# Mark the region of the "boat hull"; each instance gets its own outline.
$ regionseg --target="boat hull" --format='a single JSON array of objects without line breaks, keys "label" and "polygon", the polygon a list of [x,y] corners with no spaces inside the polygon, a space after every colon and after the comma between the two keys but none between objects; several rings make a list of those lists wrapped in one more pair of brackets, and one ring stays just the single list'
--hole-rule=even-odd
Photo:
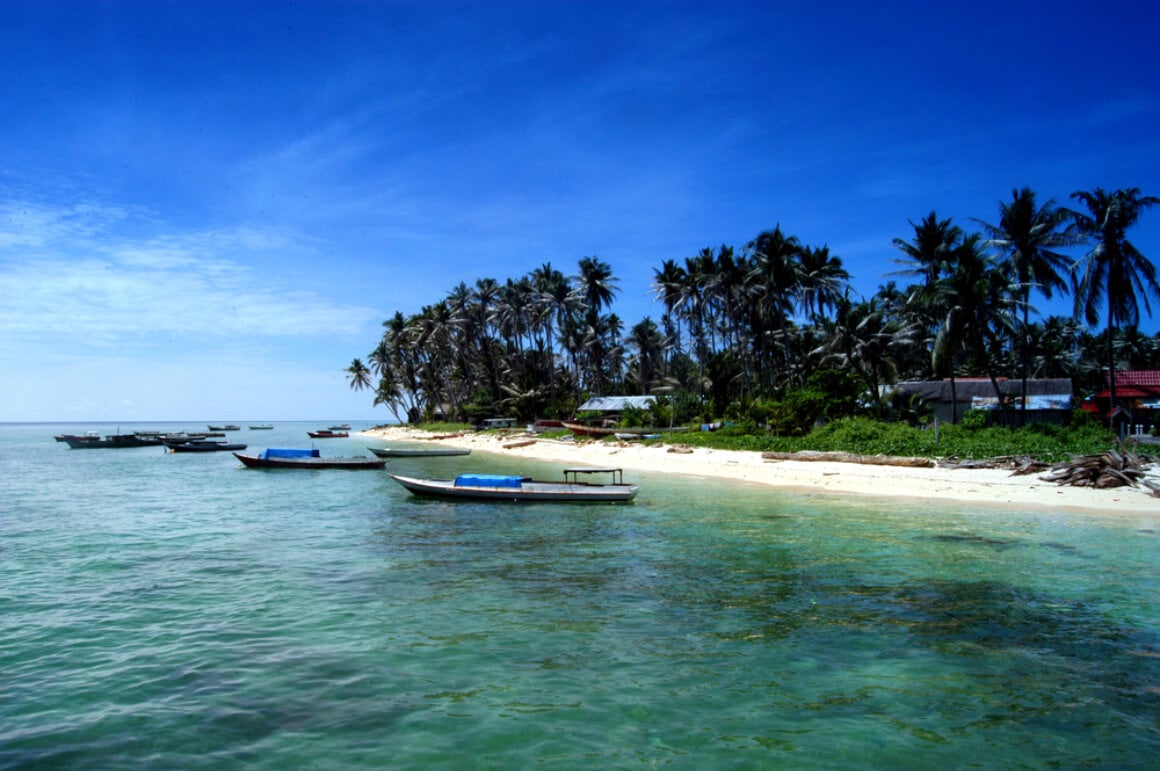
[{"label": "boat hull", "polygon": [[201,442],[197,440],[177,443],[166,443],[170,451],[181,453],[196,453],[245,450],[248,445],[239,443],[213,442]]},{"label": "boat hull", "polygon": [[455,480],[421,479],[391,474],[392,478],[411,493],[418,496],[460,499],[522,501],[582,502],[594,503],[627,502],[632,500],[638,492],[638,486],[625,484],[597,485],[565,482],[561,483],[526,480],[517,488],[464,485],[457,485]]},{"label": "boat hull", "polygon": [[378,458],[356,457],[339,457],[267,458],[235,452],[234,456],[248,468],[283,469],[329,469],[372,470],[385,468],[386,461]]},{"label": "boat hull", "polygon": [[63,440],[73,449],[129,448],[137,447],[156,446],[163,444],[160,439],[144,438],[134,435],[114,435],[96,439],[88,437],[74,437],[64,436]]},{"label": "boat hull", "polygon": [[346,438],[350,435],[346,432],[326,430],[321,431],[307,432],[309,437],[317,439],[320,438]]}]

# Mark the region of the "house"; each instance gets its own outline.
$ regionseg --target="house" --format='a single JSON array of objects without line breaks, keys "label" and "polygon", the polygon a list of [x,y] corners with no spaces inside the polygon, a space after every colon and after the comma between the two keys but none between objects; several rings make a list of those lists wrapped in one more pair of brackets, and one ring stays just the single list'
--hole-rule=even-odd
[{"label": "house", "polygon": [[515,427],[517,423],[516,418],[491,418],[483,420],[482,427],[485,429],[510,428]]},{"label": "house", "polygon": [[650,409],[657,399],[652,395],[644,395],[642,396],[612,396],[591,398],[579,406],[576,414],[596,412],[600,414],[603,423],[610,425],[615,424],[623,412],[630,409],[646,411]]},{"label": "house", "polygon": [[[951,422],[953,418],[961,419],[969,409],[995,411],[1003,407],[1017,414],[1021,407],[1022,381],[1018,379],[998,378],[999,392],[998,396],[990,378],[955,378],[953,394],[951,380],[903,382],[894,387],[896,392],[917,396],[933,408],[935,416],[942,422]],[[1025,415],[1027,422],[1064,423],[1067,419],[1073,406],[1072,383],[1069,378],[1029,379],[1027,383],[1027,402]]]},{"label": "house", "polygon": [[1111,419],[1121,435],[1149,433],[1154,426],[1160,425],[1160,370],[1117,370],[1115,374],[1116,386],[1116,405],[1111,404],[1110,374],[1105,373],[1105,388],[1084,400],[1083,408],[1106,419]]}]

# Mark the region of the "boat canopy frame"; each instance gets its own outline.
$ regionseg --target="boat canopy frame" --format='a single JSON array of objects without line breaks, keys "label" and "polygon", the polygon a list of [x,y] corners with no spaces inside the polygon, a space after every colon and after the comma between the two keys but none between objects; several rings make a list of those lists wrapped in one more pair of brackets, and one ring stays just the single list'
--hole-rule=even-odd
[{"label": "boat canopy frame", "polygon": [[611,484],[616,485],[621,485],[625,484],[623,480],[623,469],[612,467],[570,467],[563,470],[566,483],[575,484],[593,485],[594,483],[580,480],[579,476],[586,474],[609,474],[612,478]]}]

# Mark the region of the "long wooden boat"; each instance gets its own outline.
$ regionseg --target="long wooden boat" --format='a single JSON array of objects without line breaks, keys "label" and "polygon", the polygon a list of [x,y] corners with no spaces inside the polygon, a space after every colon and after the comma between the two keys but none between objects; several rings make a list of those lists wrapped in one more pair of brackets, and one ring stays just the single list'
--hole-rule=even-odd
[{"label": "long wooden boat", "polygon": [[89,431],[82,435],[72,434],[62,434],[54,435],[55,442],[66,442],[71,439],[78,441],[94,442],[99,440],[100,436],[99,432],[93,431]]},{"label": "long wooden boat", "polygon": [[[623,470],[616,468],[566,468],[564,472],[565,482],[540,481],[518,476],[475,474],[462,474],[453,479],[429,479],[392,475],[393,479],[414,495],[445,498],[483,500],[583,502],[629,502],[638,494],[639,486],[623,483]],[[580,475],[603,474],[611,475],[611,483],[601,484],[580,481]]]},{"label": "long wooden boat", "polygon": [[172,442],[167,441],[166,446],[172,452],[190,453],[201,452],[236,451],[246,449],[247,445],[243,443],[232,443],[224,441],[196,440],[188,440],[184,441]]},{"label": "long wooden boat", "polygon": [[383,448],[369,447],[367,449],[380,458],[429,457],[452,456],[465,456],[471,454],[471,449],[467,448],[437,447],[387,447]]},{"label": "long wooden boat", "polygon": [[345,438],[349,436],[349,433],[344,431],[336,431],[328,429],[322,429],[324,430],[312,431],[308,431],[308,436],[315,439],[322,438]]},{"label": "long wooden boat", "polygon": [[261,424],[259,425],[250,425],[247,427],[251,430],[272,430],[275,426],[268,424]]},{"label": "long wooden boat", "polygon": [[68,444],[71,449],[123,448],[157,446],[164,444],[160,438],[152,435],[128,434],[114,434],[99,438],[94,438],[90,436],[81,436],[77,437],[64,435],[62,440]]},{"label": "long wooden boat", "polygon": [[211,431],[237,431],[241,430],[240,426],[232,424],[228,424],[224,425],[209,425],[208,428]]},{"label": "long wooden boat", "polygon": [[289,449],[269,448],[257,455],[251,455],[235,452],[234,455],[248,468],[330,469],[348,469],[352,470],[371,469],[383,469],[387,462],[382,459],[364,456],[346,457],[321,457],[318,449]]},{"label": "long wooden boat", "polygon": [[630,435],[647,436],[680,433],[689,430],[687,426],[675,426],[671,428],[658,428],[654,426],[646,428],[640,426],[629,428],[602,426],[587,426],[581,423],[571,423],[564,421],[564,428],[568,429],[573,435],[600,438],[622,434],[626,437]]}]

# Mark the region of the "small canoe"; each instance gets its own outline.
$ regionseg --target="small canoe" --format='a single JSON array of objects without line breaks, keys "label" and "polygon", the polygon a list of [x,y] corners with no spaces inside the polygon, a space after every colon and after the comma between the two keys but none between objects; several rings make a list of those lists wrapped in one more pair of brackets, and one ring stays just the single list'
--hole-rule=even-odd
[{"label": "small canoe", "polygon": [[269,448],[255,456],[236,452],[233,454],[248,468],[281,469],[285,468],[296,469],[347,469],[351,470],[382,469],[386,464],[386,460],[365,456],[343,457],[321,457],[318,449],[289,449]]},{"label": "small canoe", "polygon": [[[569,468],[564,470],[565,482],[538,481],[519,476],[473,474],[462,474],[453,479],[428,479],[391,475],[394,480],[414,495],[444,498],[482,500],[581,502],[630,502],[638,493],[638,486],[623,483],[623,470],[615,468]],[[598,484],[579,481],[580,475],[609,474],[613,481],[609,484]]]},{"label": "small canoe", "polygon": [[431,457],[454,456],[463,456],[471,454],[471,450],[467,448],[435,447],[388,447],[384,448],[368,447],[371,452],[381,458]]}]

